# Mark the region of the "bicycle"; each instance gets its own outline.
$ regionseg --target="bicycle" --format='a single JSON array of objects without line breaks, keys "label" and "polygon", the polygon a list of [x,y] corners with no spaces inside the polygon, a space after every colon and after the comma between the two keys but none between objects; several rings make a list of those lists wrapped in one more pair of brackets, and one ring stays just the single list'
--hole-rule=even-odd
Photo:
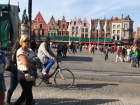
[{"label": "bicycle", "polygon": [[50,78],[54,76],[54,82],[56,86],[56,87],[63,88],[69,88],[73,86],[75,79],[74,74],[68,69],[63,68],[61,67],[62,65],[61,66],[62,63],[60,59],[57,59],[57,65],[55,69],[52,74],[48,75],[43,75],[41,71],[38,71],[38,77],[40,78],[37,78],[36,83],[37,87],[38,86],[44,81],[46,83]]}]

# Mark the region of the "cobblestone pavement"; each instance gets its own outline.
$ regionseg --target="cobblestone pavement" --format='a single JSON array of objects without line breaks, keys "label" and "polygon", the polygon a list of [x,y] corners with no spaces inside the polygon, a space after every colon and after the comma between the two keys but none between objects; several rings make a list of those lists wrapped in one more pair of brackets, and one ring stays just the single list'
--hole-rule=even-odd
[{"label": "cobblestone pavement", "polygon": [[[47,86],[46,84],[42,83],[40,86],[36,87],[33,88],[33,96],[36,101],[39,101],[38,105],[140,105],[140,99],[139,101],[140,95],[140,85],[138,84],[120,83],[107,82],[103,82],[88,80],[78,80],[78,78],[75,82],[75,84],[72,88],[68,89],[60,89],[53,86]],[[12,102],[16,101],[16,100],[19,96],[21,92],[21,88],[22,87],[18,86],[14,93],[12,97]],[[7,89],[9,86],[9,77],[5,77]],[[52,79],[51,82],[53,82]]]},{"label": "cobblestone pavement", "polygon": [[[62,58],[62,66],[65,68],[69,68],[74,74],[76,78],[75,83],[73,87],[69,89],[61,89],[57,88],[53,85],[49,86],[43,83],[39,86],[37,87],[33,87],[33,91],[34,99],[40,102],[38,105],[140,105],[140,99],[139,101],[140,95],[140,69],[138,68],[133,68],[129,66],[129,63],[123,63],[119,62],[115,63],[115,54],[109,54],[109,60],[105,62],[104,59],[104,54],[97,51],[96,50],[95,55],[89,55],[87,51],[83,51],[82,53],[70,54],[69,53],[67,58]],[[21,92],[21,88],[19,84],[16,90],[15,90],[13,95],[12,98],[12,102],[16,101],[16,99],[20,96]],[[6,72],[5,75],[6,87],[9,88],[9,79],[8,72]],[[53,70],[56,65],[56,64],[52,67]],[[52,78],[50,81],[53,82]]]}]

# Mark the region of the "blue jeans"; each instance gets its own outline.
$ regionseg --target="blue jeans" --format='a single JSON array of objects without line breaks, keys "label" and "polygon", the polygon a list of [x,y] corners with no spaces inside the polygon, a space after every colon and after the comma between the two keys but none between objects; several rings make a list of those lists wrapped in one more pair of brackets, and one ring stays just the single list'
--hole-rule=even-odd
[{"label": "blue jeans", "polygon": [[49,74],[50,69],[53,64],[54,64],[54,60],[50,59],[47,59],[47,61],[45,65],[44,63],[45,69],[47,74]]},{"label": "blue jeans", "polygon": [[105,54],[105,61],[108,60],[108,54]]},{"label": "blue jeans", "polygon": [[6,102],[9,103],[10,103],[11,97],[13,93],[13,92],[17,86],[18,84],[18,80],[17,73],[14,73],[10,72],[10,87],[7,93],[7,98]]},{"label": "blue jeans", "polygon": [[134,56],[133,63],[133,67],[136,67],[136,65],[138,62],[138,57],[135,58]]}]

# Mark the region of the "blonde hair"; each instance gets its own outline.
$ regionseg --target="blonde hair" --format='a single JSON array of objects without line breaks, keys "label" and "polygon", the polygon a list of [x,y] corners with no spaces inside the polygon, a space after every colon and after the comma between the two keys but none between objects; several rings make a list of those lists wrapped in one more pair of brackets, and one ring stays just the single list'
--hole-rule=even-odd
[{"label": "blonde hair", "polygon": [[29,37],[28,35],[21,35],[21,37],[19,43],[21,46],[22,44],[22,42],[30,38]]}]

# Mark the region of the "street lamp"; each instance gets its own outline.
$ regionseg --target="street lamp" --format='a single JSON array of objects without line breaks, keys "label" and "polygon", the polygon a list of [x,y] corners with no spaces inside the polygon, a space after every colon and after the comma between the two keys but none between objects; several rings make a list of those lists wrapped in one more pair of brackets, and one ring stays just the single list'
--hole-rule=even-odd
[{"label": "street lamp", "polygon": [[29,0],[28,3],[28,8],[29,20],[30,23],[29,28],[29,35],[31,41],[31,30],[32,18],[32,0]]}]

